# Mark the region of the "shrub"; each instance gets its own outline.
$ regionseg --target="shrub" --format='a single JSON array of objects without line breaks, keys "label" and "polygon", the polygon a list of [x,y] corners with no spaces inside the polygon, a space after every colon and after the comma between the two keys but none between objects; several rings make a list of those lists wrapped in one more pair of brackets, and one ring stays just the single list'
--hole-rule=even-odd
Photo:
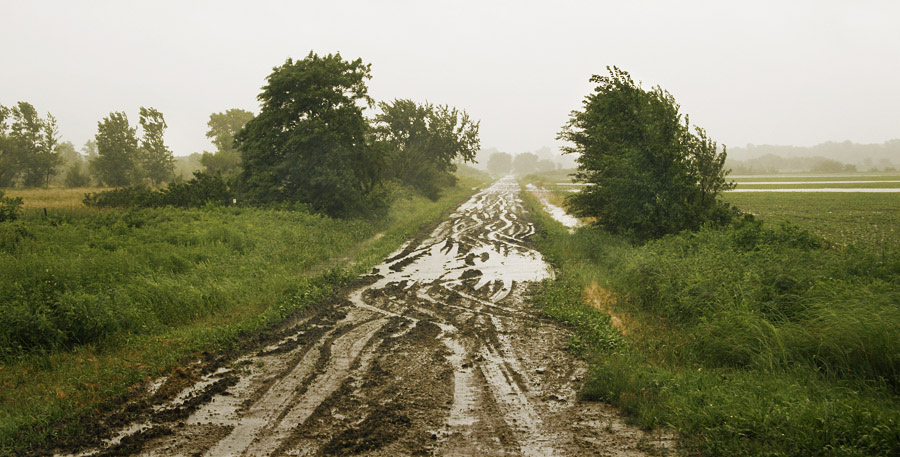
[{"label": "shrub", "polygon": [[219,176],[211,175],[195,171],[193,180],[183,183],[174,183],[162,190],[154,190],[138,186],[124,187],[103,192],[86,194],[83,201],[85,205],[95,207],[158,207],[165,206],[188,207],[202,207],[210,204],[217,205],[228,205],[232,200],[232,193],[224,179]]},{"label": "shrub", "polygon": [[0,222],[16,220],[21,212],[21,207],[23,203],[23,199],[20,197],[4,197],[4,192],[0,190]]}]

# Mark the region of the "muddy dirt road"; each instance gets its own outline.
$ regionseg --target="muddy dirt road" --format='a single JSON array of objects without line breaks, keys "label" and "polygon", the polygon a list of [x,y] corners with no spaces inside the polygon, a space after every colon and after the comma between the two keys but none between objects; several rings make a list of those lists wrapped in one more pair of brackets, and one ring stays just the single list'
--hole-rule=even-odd
[{"label": "muddy dirt road", "polygon": [[540,315],[529,299],[529,288],[552,273],[537,252],[528,247],[527,238],[535,229],[526,219],[515,180],[503,179],[473,197],[423,240],[409,243],[357,283],[357,288],[336,301],[313,308],[284,327],[266,348],[231,359],[202,376],[161,379],[147,387],[145,413],[97,448],[79,452],[83,455],[126,454],[157,455],[378,455],[643,455],[648,448],[668,447],[668,440],[627,427],[604,404],[576,401],[576,392],[585,373],[584,365],[565,351],[568,332]]}]

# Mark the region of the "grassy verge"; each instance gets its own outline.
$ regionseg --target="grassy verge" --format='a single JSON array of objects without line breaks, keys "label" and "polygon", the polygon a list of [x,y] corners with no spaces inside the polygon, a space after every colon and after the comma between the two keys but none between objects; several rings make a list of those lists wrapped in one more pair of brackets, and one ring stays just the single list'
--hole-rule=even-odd
[{"label": "grassy verge", "polygon": [[228,348],[242,334],[274,325],[303,306],[321,300],[362,272],[366,271],[418,231],[472,194],[475,182],[463,179],[458,187],[448,190],[436,203],[410,194],[395,199],[388,218],[382,221],[338,220],[297,212],[239,208],[214,208],[190,210],[166,208],[129,211],[101,211],[65,207],[49,210],[46,219],[42,209],[29,210],[18,222],[0,224],[0,395],[0,455],[21,452],[34,445],[81,433],[77,425],[58,427],[60,423],[77,424],[76,417],[97,411],[107,399],[126,394],[130,386],[202,352]]},{"label": "grassy verge", "polygon": [[900,250],[888,246],[834,245],[798,227],[748,223],[736,228],[672,236],[638,247],[590,227],[572,233],[541,212],[537,200],[527,197],[540,228],[534,242],[559,271],[556,281],[548,282],[539,298],[548,314],[576,327],[572,345],[589,359],[593,373],[583,393],[584,397],[612,402],[643,427],[669,426],[678,431],[689,454],[716,455],[898,455],[900,447]]}]

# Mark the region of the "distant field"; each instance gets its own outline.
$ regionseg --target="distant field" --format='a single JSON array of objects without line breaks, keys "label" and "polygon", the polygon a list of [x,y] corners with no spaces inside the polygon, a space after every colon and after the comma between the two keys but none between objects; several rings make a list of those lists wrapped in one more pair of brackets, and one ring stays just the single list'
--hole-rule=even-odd
[{"label": "distant field", "polygon": [[24,201],[23,208],[71,209],[84,207],[82,200],[86,193],[107,190],[109,188],[102,188],[95,187],[91,188],[59,188],[17,189],[4,189],[4,192],[7,197],[22,197]]},{"label": "distant field", "polygon": [[883,191],[891,189],[900,189],[900,176],[894,175],[850,175],[818,176],[808,175],[804,176],[781,176],[735,177],[729,178],[737,184],[737,190],[748,189],[841,189],[861,191],[872,188],[872,192],[877,192],[875,188]]},{"label": "distant field", "polygon": [[869,245],[883,243],[900,244],[900,196],[893,194],[865,193],[803,193],[772,192],[768,193],[727,193],[724,199],[742,209],[773,223],[789,222],[808,229],[834,242],[841,244],[861,243]]},{"label": "distant field", "polygon": [[871,181],[894,180],[900,180],[900,175],[894,174],[851,175],[847,174],[840,175],[837,174],[833,175],[741,175],[729,176],[728,179],[737,182],[774,182],[805,181],[821,181],[825,182],[832,181]]},{"label": "distant field", "polygon": [[[751,191],[768,191],[789,190],[793,192],[808,189],[805,193],[815,193],[818,188],[821,192],[856,193],[889,193],[900,192],[900,175],[792,175],[788,176],[780,175],[768,175],[766,176],[740,176],[727,178],[737,184],[736,190],[739,194],[742,190]],[[578,192],[583,184],[577,183],[572,183],[568,171],[543,174],[533,180],[540,183],[545,188],[558,191]]]}]

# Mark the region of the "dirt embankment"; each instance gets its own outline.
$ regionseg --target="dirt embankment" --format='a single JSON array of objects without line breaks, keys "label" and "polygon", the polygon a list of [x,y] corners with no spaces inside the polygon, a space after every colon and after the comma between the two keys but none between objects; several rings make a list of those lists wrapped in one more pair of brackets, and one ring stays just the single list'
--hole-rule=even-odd
[{"label": "dirt embankment", "polygon": [[286,326],[263,348],[216,364],[203,375],[174,376],[153,382],[130,406],[134,420],[115,431],[99,446],[71,453],[83,455],[380,455],[643,455],[648,448],[667,448],[671,441],[625,426],[611,409],[603,404],[577,401],[576,394],[586,367],[565,350],[569,333],[541,316],[529,301],[529,287],[552,274],[538,252],[527,247],[526,239],[535,230],[525,217],[515,180],[505,179],[473,197],[422,242],[411,242],[358,282],[358,287],[330,304],[311,308]]}]

